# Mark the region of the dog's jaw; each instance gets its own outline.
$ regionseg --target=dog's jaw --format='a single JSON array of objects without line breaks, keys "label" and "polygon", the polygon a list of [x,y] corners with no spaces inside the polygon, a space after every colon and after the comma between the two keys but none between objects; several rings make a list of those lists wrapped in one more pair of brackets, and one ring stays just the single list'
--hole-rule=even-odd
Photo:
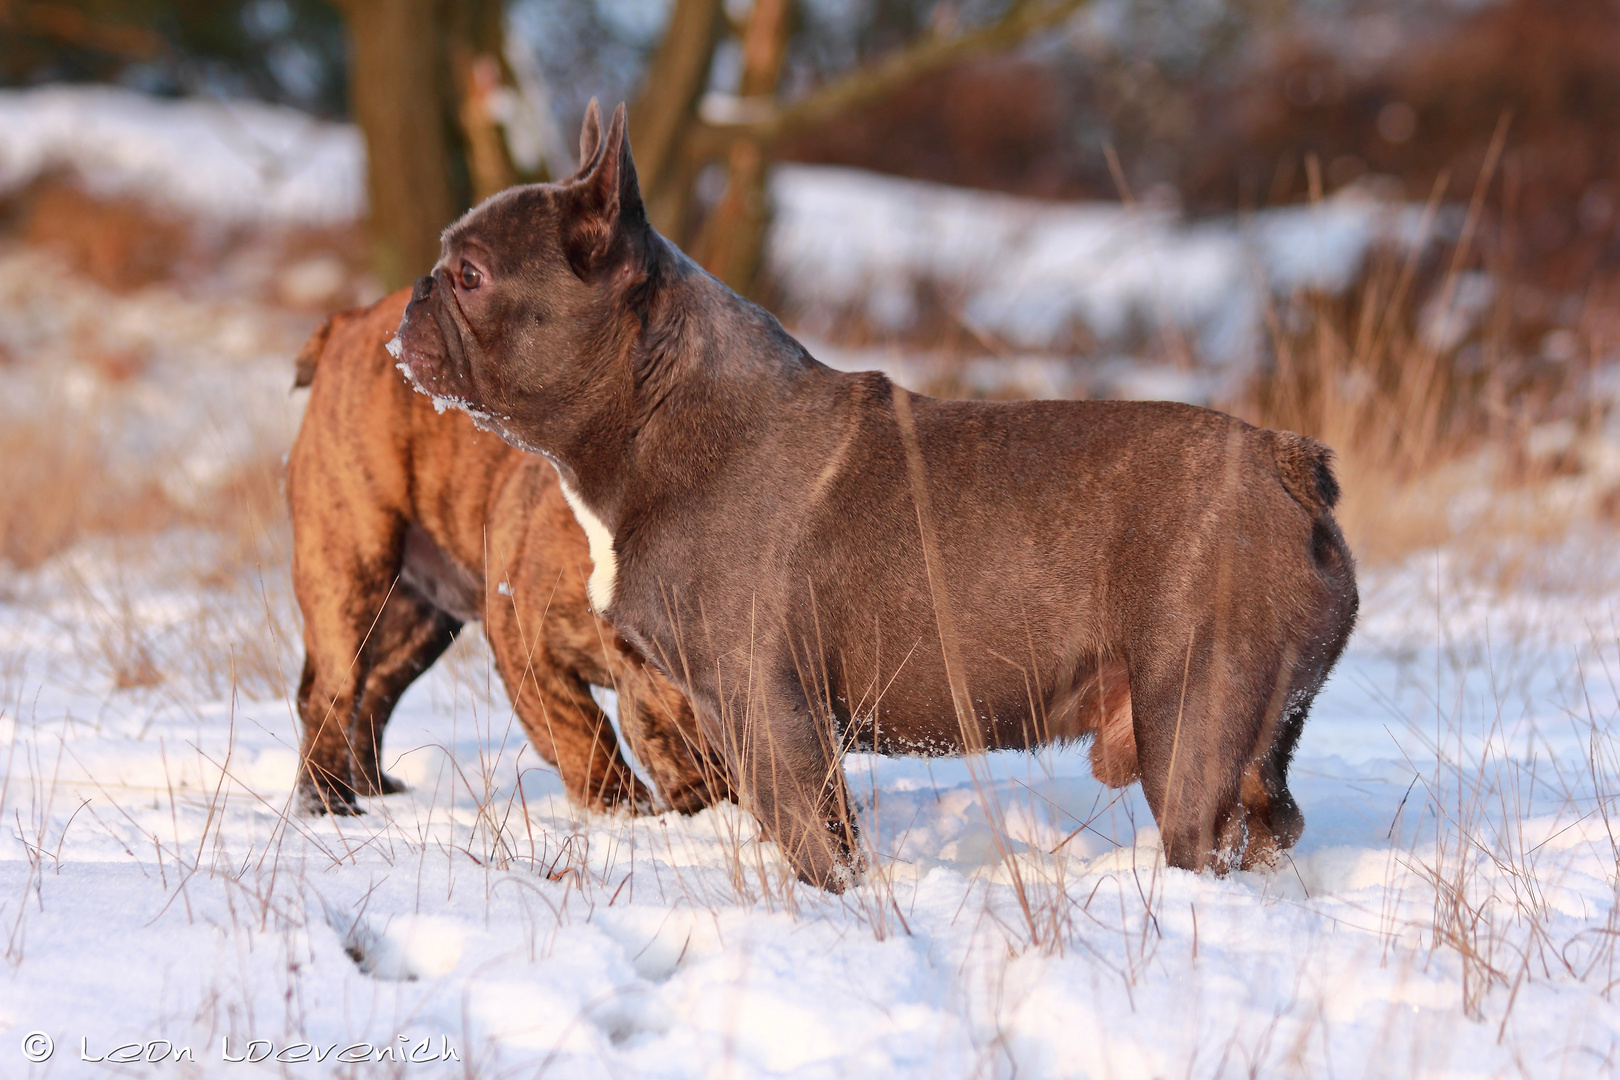
[{"label": "dog's jaw", "polygon": [[396,362],[395,367],[416,391],[430,397],[437,412],[441,414],[450,409],[464,411],[481,430],[489,431],[526,450],[533,450],[512,437],[504,421],[511,419],[495,413],[447,387],[447,366],[444,361],[425,356],[405,344],[409,312],[407,308],[407,320],[396,335],[385,344],[385,350]]},{"label": "dog's jaw", "polygon": [[615,589],[617,569],[613,533],[589,507],[558,470],[561,490],[578,523],[586,534],[593,566],[587,582],[587,595],[593,609],[600,614],[611,605]]},{"label": "dog's jaw", "polygon": [[[437,412],[442,415],[447,409],[458,409],[466,412],[476,421],[489,418],[483,411],[476,408],[464,398],[441,393],[418,378],[416,371],[408,362],[402,360],[395,365],[415,391],[430,397]],[[483,428],[488,429],[488,424],[481,424]]]}]

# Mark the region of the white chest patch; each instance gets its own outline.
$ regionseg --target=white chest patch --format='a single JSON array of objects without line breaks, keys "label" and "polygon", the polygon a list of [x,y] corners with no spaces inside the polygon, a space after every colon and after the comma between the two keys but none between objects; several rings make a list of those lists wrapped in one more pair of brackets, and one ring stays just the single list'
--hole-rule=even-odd
[{"label": "white chest patch", "polygon": [[598,612],[604,611],[612,602],[615,585],[616,565],[612,534],[606,526],[583,502],[576,492],[559,476],[561,490],[577,521],[586,534],[593,565],[592,571],[587,581],[587,594],[592,607]]}]

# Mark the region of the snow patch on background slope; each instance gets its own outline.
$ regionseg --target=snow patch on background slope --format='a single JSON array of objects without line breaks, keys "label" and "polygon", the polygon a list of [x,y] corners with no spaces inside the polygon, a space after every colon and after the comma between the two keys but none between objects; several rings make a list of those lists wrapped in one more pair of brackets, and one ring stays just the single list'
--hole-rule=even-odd
[{"label": "snow patch on background slope", "polygon": [[[962,189],[837,167],[782,164],[773,171],[770,190],[775,212],[769,236],[769,269],[788,302],[814,326],[853,310],[888,332],[906,331],[918,317],[917,285],[930,284],[957,303],[970,323],[1022,350],[1061,347],[1077,330],[1105,342],[1125,340],[1143,328],[1180,327],[1190,333],[1201,357],[1225,368],[1245,368],[1258,354],[1266,295],[1311,290],[1335,294],[1349,287],[1376,245],[1409,248],[1430,237],[1422,209],[1379,199],[1366,187],[1348,187],[1317,206],[1279,208],[1236,219],[1188,223],[1174,209],[1103,202],[1061,203]],[[1449,212],[1439,223],[1451,227]]]},{"label": "snow patch on background slope", "polygon": [[[1185,333],[1197,356],[1234,378],[1246,374],[1259,353],[1267,296],[1305,289],[1336,293],[1348,288],[1376,246],[1406,249],[1457,227],[1449,207],[1430,231],[1421,208],[1380,199],[1369,186],[1351,186],[1315,206],[1277,208],[1243,217],[1188,222],[1174,209],[1146,202],[1133,208],[1114,202],[1050,202],[910,180],[846,168],[784,164],[773,169],[770,189],[775,215],[768,237],[768,266],[786,301],[812,333],[854,310],[882,331],[904,332],[918,319],[918,283],[935,286],[971,325],[1021,351],[1072,353],[1076,339],[1094,341],[1104,354],[1139,347],[1142,333],[1175,328]],[[78,174],[94,193],[137,197],[178,212],[230,223],[325,225],[357,220],[365,213],[364,142],[353,126],[324,122],[288,109],[245,102],[162,100],[107,86],[54,86],[0,92],[0,193],[58,168]],[[1208,388],[1181,387],[1170,396],[1204,398]],[[1163,396],[1153,389],[1126,389],[1126,396]]]},{"label": "snow patch on background slope", "polygon": [[107,86],[50,86],[24,90],[0,90],[0,193],[57,170],[75,173],[91,193],[104,197],[135,197],[175,212],[229,224],[328,225],[358,220],[365,212],[365,150],[359,131],[351,125],[325,122],[292,109],[245,101],[165,100]]}]

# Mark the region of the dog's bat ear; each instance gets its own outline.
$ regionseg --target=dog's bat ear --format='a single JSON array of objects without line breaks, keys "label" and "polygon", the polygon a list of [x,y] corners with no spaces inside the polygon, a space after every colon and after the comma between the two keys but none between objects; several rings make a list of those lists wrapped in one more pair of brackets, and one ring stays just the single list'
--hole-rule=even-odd
[{"label": "dog's bat ear", "polygon": [[581,173],[588,170],[601,146],[602,140],[601,110],[597,99],[593,96],[587,107],[581,131],[579,160]]},{"label": "dog's bat ear", "polygon": [[615,259],[640,248],[648,225],[627,133],[627,109],[622,103],[616,108],[609,126],[592,158],[570,185],[575,202],[575,212],[569,216],[568,257],[576,273],[585,278]]},{"label": "dog's bat ear", "polygon": [[616,108],[608,135],[604,142],[604,158],[610,155],[614,158],[621,224],[644,227],[646,223],[645,211],[639,187],[639,181],[631,150],[628,134],[628,117],[626,105],[622,101]]}]

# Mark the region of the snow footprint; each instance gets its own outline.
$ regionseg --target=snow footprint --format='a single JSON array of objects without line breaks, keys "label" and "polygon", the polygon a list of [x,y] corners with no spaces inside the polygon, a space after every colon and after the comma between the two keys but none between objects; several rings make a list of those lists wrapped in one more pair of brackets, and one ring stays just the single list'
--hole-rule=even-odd
[{"label": "snow footprint", "polygon": [[362,914],[351,917],[327,907],[325,920],[339,935],[345,952],[361,972],[381,980],[402,981],[442,977],[455,969],[464,951],[464,933],[458,921],[446,917],[427,915],[400,915],[384,917]]},{"label": "snow footprint", "polygon": [[599,927],[620,945],[626,958],[640,977],[656,985],[666,982],[688,961],[713,954],[722,948],[717,921],[711,913],[687,910],[629,909],[609,920],[598,918]]}]

